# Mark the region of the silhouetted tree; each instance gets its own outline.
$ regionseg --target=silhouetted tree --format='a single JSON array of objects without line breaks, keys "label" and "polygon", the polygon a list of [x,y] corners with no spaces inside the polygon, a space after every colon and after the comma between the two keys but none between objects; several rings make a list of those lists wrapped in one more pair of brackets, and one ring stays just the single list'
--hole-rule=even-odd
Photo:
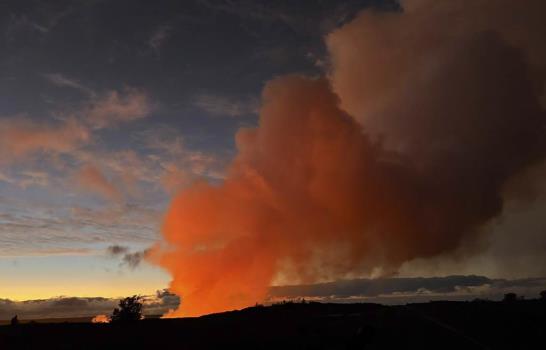
[{"label": "silhouetted tree", "polygon": [[540,292],[540,300],[545,301],[546,301],[546,290],[544,290]]},{"label": "silhouetted tree", "polygon": [[503,301],[506,302],[515,302],[517,299],[517,294],[515,293],[508,293],[504,295]]},{"label": "silhouetted tree", "polygon": [[119,304],[119,308],[115,308],[112,313],[111,322],[136,321],[142,319],[142,305],[140,296],[134,295],[120,300]]},{"label": "silhouetted tree", "polygon": [[19,323],[18,317],[16,314],[11,320],[10,322],[11,326],[17,326]]}]

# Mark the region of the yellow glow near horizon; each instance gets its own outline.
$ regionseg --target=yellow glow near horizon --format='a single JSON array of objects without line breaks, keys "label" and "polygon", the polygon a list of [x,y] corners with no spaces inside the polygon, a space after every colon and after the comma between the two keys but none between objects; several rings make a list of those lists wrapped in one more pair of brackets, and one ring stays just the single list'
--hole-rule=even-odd
[{"label": "yellow glow near horizon", "polygon": [[107,259],[101,256],[48,256],[46,257],[18,257],[15,264],[11,259],[0,259],[0,299],[8,299],[16,301],[43,299],[62,296],[69,297],[94,297],[117,298],[138,294],[143,295],[151,295],[157,291],[168,287],[171,278],[165,271],[145,263],[134,269],[119,266],[119,262],[115,259]]},{"label": "yellow glow near horizon", "polygon": [[160,289],[167,288],[167,285],[163,286],[154,286],[135,288],[135,286],[114,286],[108,287],[79,285],[61,288],[53,286],[48,286],[37,288],[19,289],[21,288],[11,288],[3,286],[0,287],[0,299],[5,298],[14,301],[22,301],[42,299],[48,299],[62,296],[67,297],[91,297],[120,298],[136,294],[143,295],[151,295]]},{"label": "yellow glow near horizon", "polygon": [[44,278],[35,278],[12,280],[8,282],[0,278],[0,299],[8,299],[16,301],[43,299],[62,296],[71,297],[94,297],[117,298],[138,294],[143,295],[150,295],[161,289],[167,288],[170,277],[165,274],[148,274],[140,276],[129,275],[119,276],[90,276],[88,280],[80,278],[75,278],[56,276],[50,279]]}]

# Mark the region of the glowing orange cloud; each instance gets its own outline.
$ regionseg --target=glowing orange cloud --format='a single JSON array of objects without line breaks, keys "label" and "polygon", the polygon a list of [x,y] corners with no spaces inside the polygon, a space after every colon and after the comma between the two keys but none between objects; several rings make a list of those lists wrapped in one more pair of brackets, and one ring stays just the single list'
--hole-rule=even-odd
[{"label": "glowing orange cloud", "polygon": [[525,50],[514,47],[502,32],[482,32],[462,22],[457,35],[451,33],[452,27],[438,24],[434,16],[441,6],[417,6],[406,14],[364,13],[327,38],[333,66],[328,79],[315,79],[298,76],[281,77],[269,82],[264,89],[258,128],[242,128],[236,135],[238,153],[221,185],[196,183],[174,197],[166,216],[163,229],[164,242],[155,248],[151,258],[172,274],[171,291],[182,297],[181,308],[169,316],[196,315],[244,307],[263,300],[274,279],[308,282],[358,275],[394,274],[402,263],[417,258],[425,258],[452,251],[479,234],[483,226],[503,211],[503,185],[523,169],[544,159],[546,148],[544,133],[546,116],[540,105],[540,90],[531,78]]}]

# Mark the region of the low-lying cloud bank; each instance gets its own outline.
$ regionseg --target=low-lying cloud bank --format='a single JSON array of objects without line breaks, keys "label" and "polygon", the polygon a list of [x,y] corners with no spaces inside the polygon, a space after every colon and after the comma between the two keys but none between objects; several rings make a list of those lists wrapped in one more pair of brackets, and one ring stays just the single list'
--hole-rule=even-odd
[{"label": "low-lying cloud bank", "polygon": [[546,278],[533,278],[509,280],[505,279],[492,279],[482,276],[469,275],[465,276],[432,277],[359,279],[334,281],[336,282],[301,285],[271,287],[269,295],[269,301],[286,300],[304,298],[310,300],[329,302],[374,302],[386,304],[401,304],[415,302],[426,302],[434,300],[470,300],[478,298],[483,299],[498,300],[511,291],[527,298],[537,298],[541,290],[546,290]]},{"label": "low-lying cloud bank", "polygon": [[[56,297],[56,298],[22,301],[14,301],[7,299],[0,299],[0,320],[9,319],[15,315],[20,319],[66,318],[79,317],[91,317],[100,314],[111,314],[113,309],[117,306],[119,300],[114,298],[92,297]],[[143,296],[144,300],[143,314],[148,315],[162,315],[178,307],[180,300],[178,296],[170,293],[166,290],[162,290],[153,295]]]},{"label": "low-lying cloud bank", "polygon": [[[506,293],[513,292],[528,298],[537,298],[541,290],[546,290],[546,278],[534,278],[510,280],[504,279],[492,279],[482,276],[462,276],[398,278],[357,279],[314,284],[285,286],[275,286],[270,288],[268,302],[303,298],[323,302],[373,302],[387,304],[401,304],[415,302],[426,302],[436,300],[470,300],[478,298],[482,299],[499,300]],[[103,315],[109,315],[118,303],[117,299],[97,297],[59,297],[49,299],[22,301],[14,301],[7,299],[0,299],[0,320],[5,320],[17,315],[21,319],[64,318]],[[180,298],[166,290],[162,290],[153,295],[144,297],[144,315],[162,315],[179,307]]]}]

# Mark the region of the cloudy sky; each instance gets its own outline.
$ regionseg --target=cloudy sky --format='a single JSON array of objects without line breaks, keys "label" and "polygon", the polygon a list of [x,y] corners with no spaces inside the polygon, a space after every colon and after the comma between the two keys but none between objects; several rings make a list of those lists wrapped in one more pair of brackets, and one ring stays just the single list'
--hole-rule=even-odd
[{"label": "cloudy sky", "polygon": [[317,74],[323,50],[322,35],[369,3],[365,0],[338,5],[336,1],[309,2],[291,6],[289,1],[276,4],[195,0],[186,2],[108,1],[4,1],[0,6],[0,269],[0,296],[16,299],[41,298],[62,295],[95,296],[118,296],[133,293],[149,293],[167,286],[169,275],[146,263],[136,266],[123,263],[123,254],[110,254],[109,247],[117,245],[125,249],[124,253],[140,253],[157,240],[161,217],[172,194],[198,178],[213,182],[222,181],[225,165],[234,155],[234,133],[240,126],[256,124],[261,89],[265,81],[277,75],[293,72]]},{"label": "cloudy sky", "polygon": [[[239,129],[261,126],[262,91],[271,79],[294,73],[313,79],[325,76],[341,99],[341,107],[369,132],[385,135],[386,149],[425,164],[417,172],[431,173],[425,168],[432,157],[419,147],[406,146],[429,131],[405,139],[406,122],[373,117],[400,114],[399,108],[421,108],[425,103],[412,90],[429,89],[422,70],[411,70],[415,83],[392,99],[400,106],[384,108],[385,95],[357,81],[347,82],[346,67],[366,66],[370,71],[356,69],[355,77],[369,76],[380,92],[398,84],[391,75],[373,67],[379,62],[398,67],[390,70],[404,75],[404,60],[413,61],[420,51],[428,58],[427,71],[443,72],[443,55],[475,48],[467,39],[488,31],[499,32],[499,40],[484,37],[482,61],[497,53],[511,59],[499,60],[498,70],[519,71],[518,60],[503,45],[522,51],[537,90],[542,90],[544,67],[532,63],[545,52],[534,48],[533,36],[511,30],[502,11],[492,13],[500,20],[477,27],[470,17],[468,26],[461,25],[461,46],[442,46],[403,38],[392,33],[407,25],[377,19],[389,15],[403,16],[428,1],[353,0],[289,1],[203,0],[178,1],[104,0],[24,1],[8,0],[0,3],[0,300],[46,299],[60,296],[113,298],[133,294],[151,295],[167,287],[178,270],[168,262],[153,263],[145,258],[154,244],[162,241],[162,222],[172,197],[205,182],[214,187],[221,186],[230,175],[228,169],[242,147],[234,137]],[[464,217],[453,229],[480,231],[475,235],[454,233],[455,241],[390,257],[373,258],[331,274],[312,275],[279,269],[274,275],[273,284],[318,283],[333,279],[375,277],[378,271],[405,277],[460,275],[482,275],[492,279],[519,279],[543,277],[546,273],[546,206],[544,176],[544,143],[519,145],[516,139],[514,149],[530,155],[520,162],[508,162],[506,175],[493,176],[501,203],[477,219]],[[453,200],[454,213],[464,203],[480,202],[479,181],[465,188],[479,196]],[[373,33],[385,40],[388,50],[382,50],[383,41],[362,45],[345,43]],[[531,125],[544,125],[544,104],[529,111]],[[507,88],[494,96],[513,96],[515,106],[536,100],[523,98]],[[434,21],[411,21],[407,23],[423,36]],[[517,79],[499,82],[494,78],[490,86],[508,83],[525,92],[526,83]],[[370,56],[343,51],[345,47],[385,53]],[[433,19],[450,13],[437,9],[421,12]],[[524,23],[528,12],[517,8],[515,24]],[[533,32],[544,30],[537,19],[528,21]],[[369,93],[366,98],[347,92],[348,88]],[[479,15],[489,7],[478,5],[470,10]],[[282,253],[276,264],[296,256]],[[390,60],[394,46],[401,64]],[[504,134],[503,145],[517,136]],[[473,62],[473,58],[456,58],[454,62]],[[473,139],[463,138],[463,142],[480,147]],[[354,105],[355,101],[366,101],[366,109]],[[438,25],[439,41],[447,40]],[[469,166],[463,162],[447,172]],[[371,26],[360,33],[360,22]],[[463,182],[470,173],[462,173],[458,179]],[[501,148],[506,157],[518,157]],[[460,152],[470,154],[473,149],[469,146]],[[541,2],[529,1],[535,10]],[[485,114],[499,112],[484,107]],[[477,99],[489,99],[479,91]],[[373,229],[396,229],[379,225]],[[414,242],[425,236],[411,236]],[[167,235],[167,242],[179,242]],[[393,173],[384,167],[378,172]]]}]

